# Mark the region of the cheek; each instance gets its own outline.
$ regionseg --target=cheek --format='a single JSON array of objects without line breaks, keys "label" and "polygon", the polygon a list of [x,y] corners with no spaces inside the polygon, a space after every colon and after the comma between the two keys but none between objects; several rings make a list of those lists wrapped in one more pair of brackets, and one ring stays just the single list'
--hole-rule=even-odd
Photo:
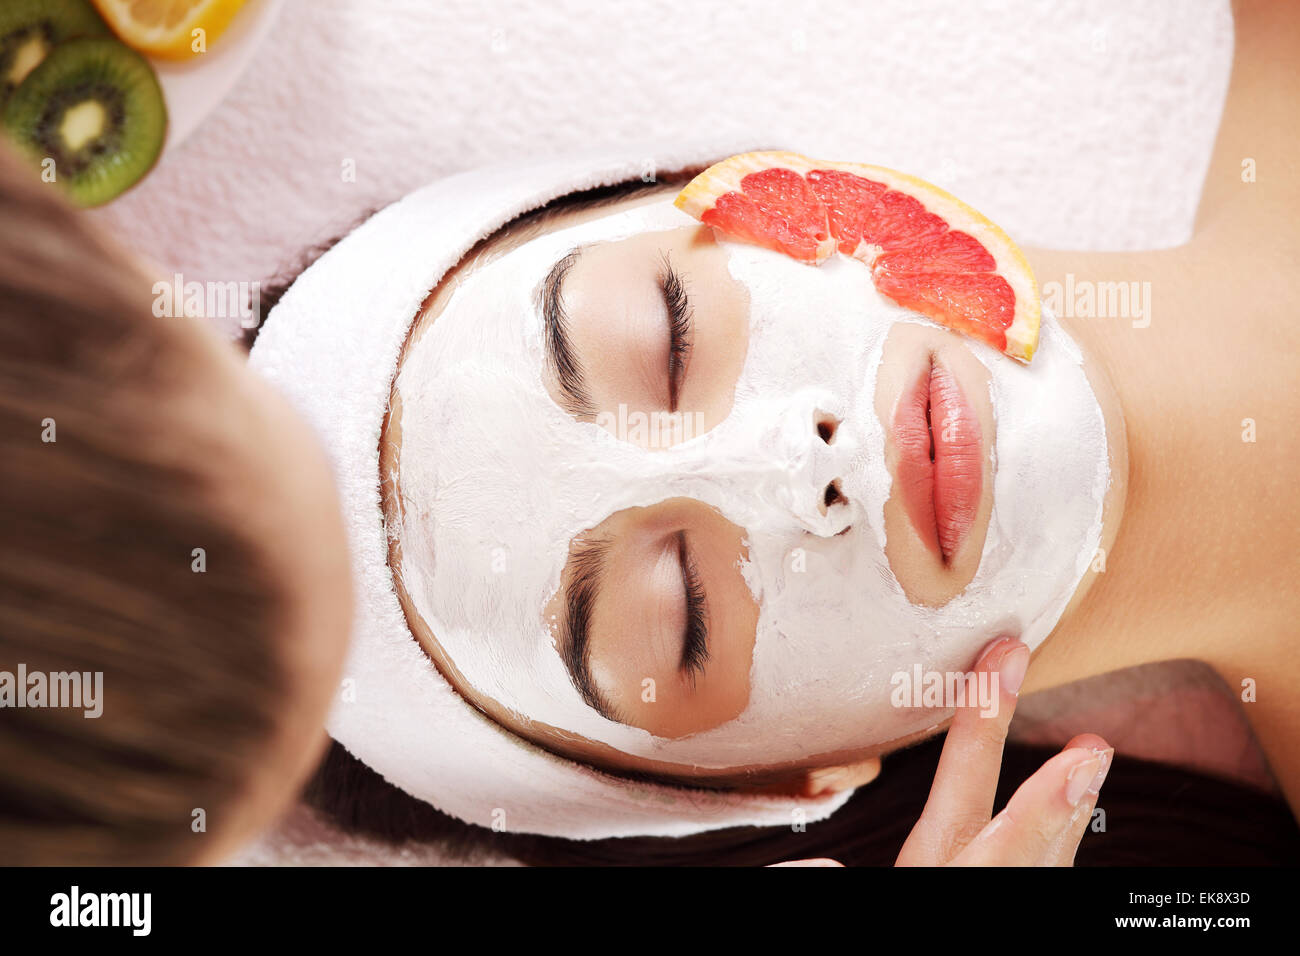
[{"label": "cheek", "polygon": [[945,713],[896,704],[893,691],[899,674],[907,675],[918,662],[927,670],[945,667],[952,661],[968,664],[961,643],[935,631],[931,610],[909,604],[882,559],[869,544],[849,536],[827,539],[805,536],[797,540],[749,536],[750,558],[744,569],[747,581],[760,600],[748,707],[729,734],[731,747],[715,753],[774,763],[869,747],[932,727],[944,718]]},{"label": "cheek", "polygon": [[751,678],[760,606],[750,591],[740,570],[745,552],[743,532],[709,509],[700,509],[706,513],[701,519],[700,564],[705,592],[710,595],[710,630],[726,639],[719,649],[716,666],[710,669],[708,679],[716,685],[708,690],[716,719],[707,722],[707,726],[716,726],[739,715],[748,705],[752,691]]},{"label": "cheek", "polygon": [[736,389],[750,348],[751,326],[751,304],[748,290],[732,276],[728,268],[729,254],[724,247],[710,240],[686,243],[686,248],[675,256],[686,264],[683,269],[692,301],[695,320],[694,341],[681,405],[687,410],[701,415],[707,429],[713,428],[727,417],[734,404]]}]

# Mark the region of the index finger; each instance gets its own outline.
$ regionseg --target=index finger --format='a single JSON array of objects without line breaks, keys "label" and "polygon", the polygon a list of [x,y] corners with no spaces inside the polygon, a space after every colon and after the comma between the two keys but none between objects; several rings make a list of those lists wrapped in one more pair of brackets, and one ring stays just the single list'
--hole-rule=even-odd
[{"label": "index finger", "polygon": [[1002,637],[985,648],[966,685],[977,689],[982,678],[989,694],[967,692],[950,725],[928,801],[899,858],[899,864],[936,865],[946,862],[978,834],[991,818],[1007,731],[1030,657],[1029,648],[1015,637]]}]

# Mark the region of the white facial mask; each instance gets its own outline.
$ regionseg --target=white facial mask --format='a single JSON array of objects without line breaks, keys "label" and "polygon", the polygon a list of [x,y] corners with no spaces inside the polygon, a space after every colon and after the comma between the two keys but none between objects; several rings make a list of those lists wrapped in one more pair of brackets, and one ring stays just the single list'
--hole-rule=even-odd
[{"label": "white facial mask", "polygon": [[[930,323],[878,296],[863,264],[839,256],[815,269],[768,250],[727,242],[730,272],[750,293],[750,342],[731,414],[709,433],[667,450],[646,450],[619,440],[596,425],[576,422],[548,396],[537,290],[554,263],[576,246],[693,224],[667,198],[540,237],[471,272],[407,356],[396,382],[402,401],[402,469],[401,576],[411,600],[457,668],[477,691],[534,720],[608,744],[630,754],[710,768],[778,763],[892,740],[940,724],[948,712],[890,706],[891,679],[897,672],[967,670],[987,640],[1004,629],[1036,647],[1054,627],[1097,549],[1109,469],[1103,415],[1084,374],[1080,352],[1052,317],[1044,315],[1039,353],[1027,368],[973,341],[970,349],[989,370],[996,429],[992,515],[979,569],[967,589],[940,609],[910,605],[886,561],[883,509],[892,483],[884,462],[885,434],[873,408],[876,373],[887,333],[896,322]],[[571,540],[617,511],[677,497],[697,498],[745,530],[750,554],[741,571],[760,606],[748,706],[734,721],[687,738],[669,740],[604,719],[580,699],[541,614],[559,585]],[[822,516],[817,507],[829,479],[837,477],[850,504]],[[818,410],[841,418],[833,445],[822,442],[814,424]]]}]

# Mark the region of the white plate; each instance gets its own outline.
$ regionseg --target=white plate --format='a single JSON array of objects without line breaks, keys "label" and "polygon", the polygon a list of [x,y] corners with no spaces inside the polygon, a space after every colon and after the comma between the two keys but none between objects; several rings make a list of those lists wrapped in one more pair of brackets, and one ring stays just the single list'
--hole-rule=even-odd
[{"label": "white plate", "polygon": [[233,19],[224,33],[211,43],[207,52],[186,61],[170,61],[151,58],[162,87],[169,115],[169,124],[165,150],[173,148],[185,140],[209,113],[213,111],[237,81],[272,26],[283,0],[249,0]]}]

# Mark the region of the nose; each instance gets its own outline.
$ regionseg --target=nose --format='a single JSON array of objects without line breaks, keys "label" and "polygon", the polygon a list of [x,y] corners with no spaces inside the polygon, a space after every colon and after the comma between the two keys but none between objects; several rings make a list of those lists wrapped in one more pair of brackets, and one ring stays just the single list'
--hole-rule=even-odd
[{"label": "nose", "polygon": [[[837,461],[829,469],[834,474],[827,483],[822,493],[822,502],[818,509],[825,516],[831,507],[838,504],[848,504],[841,485],[841,477],[838,473]],[[834,445],[841,421],[837,416],[817,409],[814,414],[817,435],[826,446]]]},{"label": "nose", "polygon": [[861,506],[847,493],[845,478],[856,451],[853,429],[846,424],[830,396],[811,390],[785,399],[752,404],[724,448],[713,448],[709,472],[726,471],[734,483],[739,478],[754,507],[762,511],[768,527],[803,531],[827,537],[842,533],[860,517]]},{"label": "nose", "polygon": [[795,520],[807,531],[822,536],[832,536],[843,532],[857,519],[858,503],[849,499],[844,486],[844,476],[855,449],[851,434],[839,415],[828,409],[830,402],[808,395],[804,401],[794,403],[785,413],[779,445],[782,449],[788,485],[788,505]]},{"label": "nose", "polygon": [[839,534],[866,516],[862,502],[856,500],[852,478],[861,443],[851,417],[843,418],[833,397],[818,388],[780,399],[751,399],[741,412],[702,438],[701,443],[690,442],[654,457],[661,469],[646,478],[656,485],[666,480],[686,495],[719,505],[731,520],[747,528],[782,533],[801,531],[827,538]]}]

